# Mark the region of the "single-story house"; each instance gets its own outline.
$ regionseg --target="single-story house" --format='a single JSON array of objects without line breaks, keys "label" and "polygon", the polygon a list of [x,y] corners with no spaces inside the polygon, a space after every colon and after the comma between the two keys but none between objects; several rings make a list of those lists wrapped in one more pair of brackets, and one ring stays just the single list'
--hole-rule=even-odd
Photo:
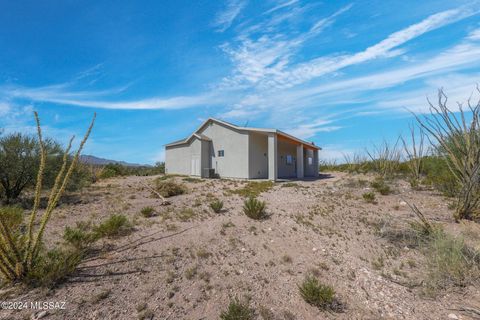
[{"label": "single-story house", "polygon": [[215,176],[230,178],[257,179],[299,178],[310,177],[318,177],[319,171],[318,151],[322,149],[312,142],[308,142],[276,129],[241,127],[218,119],[210,118],[188,137],[165,145],[165,170],[167,174],[180,174],[204,177]]}]

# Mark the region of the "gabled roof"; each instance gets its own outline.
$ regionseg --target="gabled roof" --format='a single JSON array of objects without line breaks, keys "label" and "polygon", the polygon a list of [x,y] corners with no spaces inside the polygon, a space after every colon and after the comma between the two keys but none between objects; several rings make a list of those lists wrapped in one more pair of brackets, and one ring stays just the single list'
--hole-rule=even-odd
[{"label": "gabled roof", "polygon": [[210,138],[202,134],[198,133],[205,126],[211,122],[214,122],[225,126],[238,131],[258,132],[269,133],[275,133],[288,139],[302,144],[310,148],[321,150],[321,148],[317,146],[312,142],[308,142],[304,140],[300,139],[281,131],[276,129],[262,128],[243,127],[235,125],[225,121],[213,118],[209,118],[201,124],[190,136],[184,139],[173,142],[165,145],[166,147],[171,146],[179,145],[188,143],[193,137],[195,137],[201,140],[211,141]]}]

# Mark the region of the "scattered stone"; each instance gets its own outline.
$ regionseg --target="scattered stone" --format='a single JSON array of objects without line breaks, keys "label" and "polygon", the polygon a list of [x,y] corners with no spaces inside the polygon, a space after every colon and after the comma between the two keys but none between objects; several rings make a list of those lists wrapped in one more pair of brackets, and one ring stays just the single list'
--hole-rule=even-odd
[{"label": "scattered stone", "polygon": [[45,310],[43,310],[37,313],[33,313],[31,317],[32,320],[36,320],[44,318],[47,314],[47,311]]}]

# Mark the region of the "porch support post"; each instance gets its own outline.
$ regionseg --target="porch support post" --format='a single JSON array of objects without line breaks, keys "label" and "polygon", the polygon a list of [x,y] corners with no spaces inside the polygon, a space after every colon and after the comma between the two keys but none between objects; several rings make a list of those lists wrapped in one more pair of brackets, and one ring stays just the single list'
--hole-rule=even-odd
[{"label": "porch support post", "polygon": [[313,160],[314,168],[313,173],[314,177],[319,177],[319,150],[314,150],[313,153]]},{"label": "porch support post", "polygon": [[303,144],[299,144],[301,145],[297,145],[296,150],[296,164],[297,170],[296,175],[297,173],[297,178],[300,179],[304,178],[304,157]]},{"label": "porch support post", "polygon": [[268,179],[273,181],[277,180],[278,175],[277,164],[277,137],[276,133],[273,133],[268,135]]}]

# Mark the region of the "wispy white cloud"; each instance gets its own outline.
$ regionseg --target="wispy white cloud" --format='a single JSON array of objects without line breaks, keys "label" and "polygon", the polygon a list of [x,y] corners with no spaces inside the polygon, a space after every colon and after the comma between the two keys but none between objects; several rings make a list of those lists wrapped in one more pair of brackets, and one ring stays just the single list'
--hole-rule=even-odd
[{"label": "wispy white cloud", "polygon": [[9,103],[0,101],[0,116],[4,116],[8,113],[9,113],[11,108]]},{"label": "wispy white cloud", "polygon": [[[288,68],[292,57],[301,46],[308,40],[318,35],[328,27],[332,25],[337,17],[350,9],[353,5],[347,5],[329,16],[321,19],[311,26],[308,30],[293,37],[277,32],[268,32],[271,29],[265,28],[265,24],[270,25],[268,21],[257,28],[263,31],[260,35],[251,36],[252,29],[248,28],[240,34],[237,39],[237,43],[226,43],[221,47],[230,58],[234,66],[233,75],[224,79],[224,85],[231,88],[255,85],[264,83],[264,85],[281,78],[288,72]],[[290,17],[291,13],[281,14],[282,20],[286,16]],[[301,10],[294,13],[300,14]]]},{"label": "wispy white cloud", "polygon": [[288,133],[301,138],[306,139],[314,136],[320,132],[330,132],[338,130],[343,127],[336,125],[331,125],[334,120],[322,119],[318,119],[314,121],[309,120],[309,122],[297,125],[297,126],[284,129]]},{"label": "wispy white cloud", "polygon": [[422,21],[394,33],[378,43],[354,54],[329,57],[322,57],[306,62],[302,63],[279,75],[272,82],[284,87],[290,87],[345,68],[354,65],[367,62],[379,58],[386,58],[398,56],[404,53],[406,49],[398,49],[398,47],[417,37],[431,31],[479,13],[480,12],[469,7],[463,7],[461,8],[449,10],[434,14],[428,17]]},{"label": "wispy white cloud", "polygon": [[39,102],[48,102],[57,104],[84,107],[108,109],[163,109],[167,110],[219,104],[225,101],[217,95],[210,93],[189,96],[157,97],[133,100],[125,100],[121,101],[111,99],[111,97],[123,91],[125,88],[120,88],[102,91],[78,91],[74,90],[67,84],[49,86],[36,88],[15,87],[13,86],[0,87],[0,93],[11,98],[22,99],[26,99]]},{"label": "wispy white cloud", "polygon": [[293,5],[298,3],[300,1],[298,0],[289,0],[280,3],[268,10],[264,12],[264,14],[268,14],[281,9],[292,6]]},{"label": "wispy white cloud", "polygon": [[480,40],[480,28],[474,30],[469,33],[468,39],[471,40],[475,41]]},{"label": "wispy white cloud", "polygon": [[226,31],[231,26],[233,22],[240,13],[244,8],[248,2],[245,0],[228,0],[227,3],[226,8],[218,13],[215,18],[215,20],[213,24],[217,31],[222,32]]}]

